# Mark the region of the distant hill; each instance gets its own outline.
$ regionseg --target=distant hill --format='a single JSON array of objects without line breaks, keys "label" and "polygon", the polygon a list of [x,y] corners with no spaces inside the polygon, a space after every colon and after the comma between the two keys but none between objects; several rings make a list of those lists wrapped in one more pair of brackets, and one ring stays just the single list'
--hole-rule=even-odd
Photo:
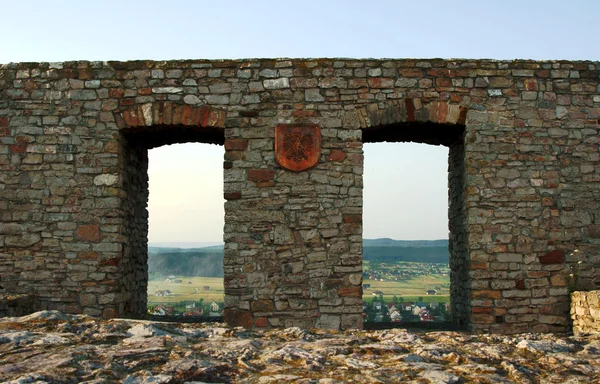
[{"label": "distant hill", "polygon": [[[223,244],[197,248],[181,248],[148,246],[148,259],[149,275],[154,276],[166,276],[170,275],[189,276],[223,277]],[[363,256],[365,260],[382,262],[397,261],[406,261],[436,263],[449,263],[448,239],[436,240],[395,240],[387,238],[379,239],[363,239]]]},{"label": "distant hill", "polygon": [[365,246],[363,248],[363,260],[382,262],[401,261],[436,263],[442,263],[447,264],[449,261],[449,251],[447,246],[443,247],[429,246],[426,247],[390,246],[377,247]]},{"label": "distant hill", "polygon": [[148,252],[148,268],[150,276],[166,276],[170,275],[187,276],[223,277],[223,245],[198,248],[167,248],[149,247]]},{"label": "distant hill", "polygon": [[426,247],[448,247],[449,242],[447,239],[433,240],[396,240],[388,238],[380,238],[376,239],[363,239],[363,247],[411,247],[415,248]]}]

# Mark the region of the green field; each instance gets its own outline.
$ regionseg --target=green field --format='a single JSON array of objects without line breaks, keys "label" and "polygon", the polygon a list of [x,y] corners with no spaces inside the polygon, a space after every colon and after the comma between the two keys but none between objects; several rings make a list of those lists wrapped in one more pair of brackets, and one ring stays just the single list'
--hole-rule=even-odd
[{"label": "green field", "polygon": [[[375,297],[372,293],[376,291],[382,291],[384,299],[391,299],[395,296],[404,298],[404,301],[416,301],[419,297],[423,297],[423,301],[428,302],[438,302],[449,301],[449,279],[447,276],[435,275],[426,275],[399,281],[382,281],[365,279],[362,284],[370,284],[370,288],[363,290],[363,299]],[[436,295],[427,295],[427,290],[434,289],[437,287],[441,288]]]},{"label": "green field", "polygon": [[[187,277],[175,276],[184,283],[166,283],[164,278],[150,280],[148,286],[148,305],[153,305],[175,303],[186,300],[195,301],[202,299],[206,302],[223,302],[224,295],[223,278],[207,277]],[[363,299],[370,302],[375,296],[371,293],[382,290],[384,299],[388,301],[392,300],[393,296],[402,297],[404,301],[418,301],[420,297],[425,302],[444,302],[449,301],[449,280],[447,276],[433,275],[426,275],[399,281],[390,281],[364,280],[362,284],[370,284],[370,288],[364,290]],[[156,290],[171,290],[171,296],[155,296]],[[427,295],[426,291],[437,287],[441,288],[436,295]],[[204,286],[209,286],[211,290],[204,290]],[[197,287],[199,292],[195,291]]]},{"label": "green field", "polygon": [[[207,277],[186,277],[176,276],[175,279],[180,279],[184,283],[166,283],[164,278],[150,280],[148,284],[148,305],[153,305],[175,303],[186,300],[193,301],[204,299],[204,302],[223,302],[224,295],[223,278]],[[171,290],[171,296],[156,296],[155,293],[158,290]],[[211,290],[204,290],[204,286],[209,286]],[[198,288],[198,293],[195,292],[195,288]],[[193,284],[188,284],[189,281]]]}]

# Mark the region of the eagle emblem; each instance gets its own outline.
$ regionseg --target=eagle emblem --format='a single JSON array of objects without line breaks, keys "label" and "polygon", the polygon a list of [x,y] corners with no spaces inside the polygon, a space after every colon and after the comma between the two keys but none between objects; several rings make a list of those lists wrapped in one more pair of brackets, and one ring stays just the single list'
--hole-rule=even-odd
[{"label": "eagle emblem", "polygon": [[289,170],[296,172],[300,172],[315,166],[318,163],[321,152],[321,139],[320,128],[314,124],[280,124],[275,127],[275,149],[276,159],[279,165]]}]

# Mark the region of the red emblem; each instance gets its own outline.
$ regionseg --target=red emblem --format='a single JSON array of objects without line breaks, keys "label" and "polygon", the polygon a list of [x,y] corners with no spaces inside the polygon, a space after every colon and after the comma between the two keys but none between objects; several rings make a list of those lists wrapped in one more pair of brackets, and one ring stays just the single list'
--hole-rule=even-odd
[{"label": "red emblem", "polygon": [[319,126],[315,124],[280,124],[275,127],[275,153],[276,159],[279,165],[284,168],[295,172],[299,172],[313,167],[318,164],[321,153],[321,135]]}]

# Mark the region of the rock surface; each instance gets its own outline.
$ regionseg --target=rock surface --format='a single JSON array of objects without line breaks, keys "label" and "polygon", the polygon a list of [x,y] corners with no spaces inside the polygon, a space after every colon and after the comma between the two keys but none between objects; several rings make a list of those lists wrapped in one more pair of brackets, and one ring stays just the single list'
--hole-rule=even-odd
[{"label": "rock surface", "polygon": [[131,384],[152,383],[270,383],[284,382],[305,383],[569,383],[600,383],[600,335],[559,336],[547,334],[524,334],[512,336],[488,335],[474,335],[458,332],[411,332],[401,329],[374,331],[345,331],[303,330],[298,328],[264,331],[246,331],[240,328],[228,328],[220,324],[192,324],[155,322],[121,319],[101,320],[83,315],[67,315],[53,311],[42,311],[27,316],[0,318],[0,381],[8,383],[104,383],[119,382]]}]

